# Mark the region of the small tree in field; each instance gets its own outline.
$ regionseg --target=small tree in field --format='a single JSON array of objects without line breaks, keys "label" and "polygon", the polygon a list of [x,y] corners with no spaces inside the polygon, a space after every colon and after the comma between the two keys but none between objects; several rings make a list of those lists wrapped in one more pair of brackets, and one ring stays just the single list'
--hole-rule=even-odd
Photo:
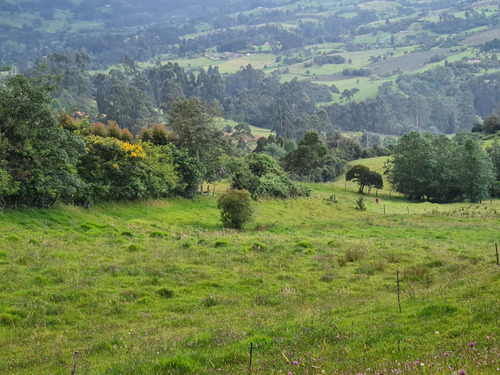
[{"label": "small tree in field", "polygon": [[362,194],[364,192],[364,188],[367,187],[368,189],[368,195],[372,188],[381,189],[383,188],[383,181],[382,177],[378,172],[372,171],[367,167],[363,165],[354,165],[346,174],[346,181],[354,181],[358,183],[359,188],[358,192]]},{"label": "small tree in field", "polygon": [[247,190],[232,190],[220,196],[218,200],[217,206],[221,211],[221,220],[224,227],[229,228],[241,229],[246,222],[250,221],[253,215],[252,202],[250,194]]}]

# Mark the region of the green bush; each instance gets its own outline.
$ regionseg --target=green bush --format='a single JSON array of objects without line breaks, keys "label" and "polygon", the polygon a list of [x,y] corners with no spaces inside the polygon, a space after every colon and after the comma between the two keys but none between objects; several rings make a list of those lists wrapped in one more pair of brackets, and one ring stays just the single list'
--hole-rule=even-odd
[{"label": "green bush", "polygon": [[285,176],[280,176],[274,173],[270,173],[263,176],[259,179],[259,187],[257,190],[257,195],[261,197],[266,197],[285,198],[289,197],[290,193],[289,187],[287,183],[288,178]]},{"label": "green bush", "polygon": [[306,185],[302,183],[294,182],[293,181],[290,185],[290,196],[293,197],[309,197],[311,192],[311,189]]},{"label": "green bush", "polygon": [[170,290],[166,288],[161,288],[157,290],[157,294],[162,297],[167,298],[172,298],[174,295],[173,291]]},{"label": "green bush", "polygon": [[150,233],[150,237],[153,238],[167,238],[169,236],[168,233],[163,232],[159,231],[154,231]]},{"label": "green bush", "polygon": [[218,200],[217,206],[221,211],[221,220],[224,227],[231,228],[241,229],[243,225],[252,219],[253,211],[251,197],[249,192],[245,190],[232,190],[220,196]]},{"label": "green bush", "polygon": [[217,248],[224,247],[228,245],[228,241],[224,239],[220,240],[218,240],[214,243],[214,247]]}]

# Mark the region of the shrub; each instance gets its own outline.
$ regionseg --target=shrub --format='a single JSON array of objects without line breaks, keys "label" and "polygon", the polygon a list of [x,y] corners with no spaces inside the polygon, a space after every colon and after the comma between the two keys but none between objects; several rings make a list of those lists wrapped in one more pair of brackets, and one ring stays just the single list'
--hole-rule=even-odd
[{"label": "shrub", "polygon": [[157,294],[162,297],[167,298],[172,298],[174,295],[173,291],[170,290],[166,288],[162,288],[158,290],[157,289]]},{"label": "shrub", "polygon": [[346,262],[355,262],[363,258],[365,254],[364,253],[362,250],[353,248],[346,251],[344,257]]},{"label": "shrub", "polygon": [[293,181],[290,185],[290,196],[293,197],[309,197],[311,192],[311,189],[306,185],[302,183],[294,182]]},{"label": "shrub", "polygon": [[218,297],[214,295],[209,295],[205,298],[202,298],[202,305],[206,307],[209,307],[217,305],[220,302]]},{"label": "shrub", "polygon": [[159,231],[154,231],[150,233],[150,237],[153,238],[165,238],[169,236],[167,233]]},{"label": "shrub", "polygon": [[257,195],[262,197],[266,197],[287,198],[290,194],[290,190],[287,184],[287,178],[273,173],[269,173],[261,177],[259,181],[259,187],[257,190]]},{"label": "shrub", "polygon": [[128,250],[126,251],[132,252],[136,252],[144,249],[139,245],[135,244],[130,244],[126,249]]},{"label": "shrub", "polygon": [[218,240],[214,243],[214,247],[217,248],[224,247],[228,245],[228,241],[224,239],[220,240]]},{"label": "shrub", "polygon": [[0,313],[0,325],[9,326],[9,325],[13,325],[18,318],[15,316],[11,314],[6,313],[2,313],[1,315]]},{"label": "shrub", "polygon": [[267,246],[261,243],[256,242],[252,245],[251,250],[256,251],[263,251],[267,250]]},{"label": "shrub", "polygon": [[356,208],[363,211],[366,210],[366,204],[365,206],[366,199],[362,197],[358,198],[356,201],[358,207]]},{"label": "shrub", "polygon": [[6,237],[6,239],[13,242],[17,242],[21,240],[22,239],[18,236],[14,234],[10,234],[10,235]]},{"label": "shrub", "polygon": [[297,247],[300,247],[305,249],[312,248],[313,248],[313,246],[310,242],[304,241],[300,241],[302,242],[297,243]]},{"label": "shrub", "polygon": [[217,206],[221,211],[221,220],[224,227],[231,228],[241,229],[246,222],[250,221],[253,215],[253,211],[250,193],[245,190],[232,190],[220,196],[218,200]]}]

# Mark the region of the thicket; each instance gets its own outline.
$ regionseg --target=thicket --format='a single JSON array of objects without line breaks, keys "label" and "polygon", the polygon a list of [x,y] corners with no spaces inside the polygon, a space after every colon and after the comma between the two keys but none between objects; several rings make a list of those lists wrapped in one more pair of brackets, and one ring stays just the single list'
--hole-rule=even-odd
[{"label": "thicket", "polygon": [[[151,127],[145,126],[135,138],[131,132],[110,120],[107,125],[98,122],[92,123],[86,118],[76,119],[62,112],[54,116],[50,93],[54,88],[51,75],[30,79],[20,75],[16,75],[5,80],[0,89],[0,205],[9,207],[30,206],[51,207],[58,199],[89,207],[96,201],[109,200],[119,201],[179,195],[192,198],[203,181],[212,183],[228,177],[235,189],[245,189],[251,192],[253,197],[271,197],[284,198],[310,195],[308,187],[291,181],[290,176],[275,159],[263,153],[253,153],[243,157],[233,141],[214,125],[214,119],[218,112],[217,107],[198,98],[180,100],[170,107],[167,126],[156,124]],[[235,134],[251,136],[251,130],[247,123],[238,124]],[[293,151],[297,145],[289,143],[283,155]],[[314,132],[318,145],[327,148]],[[279,148],[277,143],[269,142]]]}]

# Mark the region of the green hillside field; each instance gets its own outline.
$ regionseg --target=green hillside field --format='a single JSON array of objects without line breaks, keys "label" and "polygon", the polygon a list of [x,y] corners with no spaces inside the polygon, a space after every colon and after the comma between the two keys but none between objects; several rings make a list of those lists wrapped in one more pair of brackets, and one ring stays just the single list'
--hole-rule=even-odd
[{"label": "green hillside field", "polygon": [[[255,220],[241,232],[222,230],[214,197],[149,201],[124,204],[102,203],[90,210],[62,205],[50,210],[3,210],[0,215],[0,374],[70,374],[74,351],[79,351],[76,374],[324,374],[360,374],[390,373],[415,374],[450,374],[465,370],[467,374],[495,374],[500,359],[498,330],[500,273],[495,254],[500,218],[500,201],[452,204],[410,203],[388,190],[376,192],[382,200],[377,206],[374,191],[366,199],[366,211],[356,210],[356,185],[339,180],[332,185],[312,185],[312,197],[292,200],[261,200],[255,203]],[[380,169],[383,159],[365,161],[374,169]],[[397,272],[399,271],[401,314],[398,305]],[[252,343],[252,369],[248,370]],[[216,191],[223,191],[228,187],[222,183]]]}]

